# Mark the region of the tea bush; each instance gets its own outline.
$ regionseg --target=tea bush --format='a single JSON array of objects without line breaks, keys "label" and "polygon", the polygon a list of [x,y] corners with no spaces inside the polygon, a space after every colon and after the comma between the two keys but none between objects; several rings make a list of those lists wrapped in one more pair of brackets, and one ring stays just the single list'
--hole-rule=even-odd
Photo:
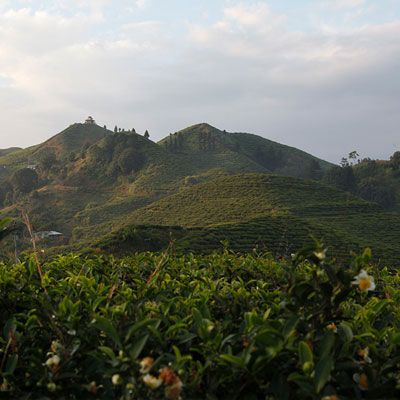
[{"label": "tea bush", "polygon": [[0,391],[0,399],[222,399],[395,399],[400,397],[400,275],[387,269],[377,269],[370,265],[370,251],[354,257],[352,263],[344,266],[327,259],[325,250],[319,243],[293,256],[293,260],[277,262],[265,255],[236,255],[229,252],[204,256],[144,253],[117,260],[111,257],[87,257],[71,254],[43,264],[41,280],[34,258],[15,264],[0,263]]}]

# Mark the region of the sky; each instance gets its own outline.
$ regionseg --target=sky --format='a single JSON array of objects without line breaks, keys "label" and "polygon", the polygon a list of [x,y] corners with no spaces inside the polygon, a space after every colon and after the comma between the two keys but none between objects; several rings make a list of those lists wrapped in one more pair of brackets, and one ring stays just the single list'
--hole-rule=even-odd
[{"label": "sky", "polygon": [[15,146],[26,147],[43,141],[75,122],[80,122],[91,114],[99,125],[116,126],[143,132],[148,129],[154,141],[187,126],[202,122],[233,132],[249,132],[301,149],[335,163],[351,151],[357,150],[362,157],[387,158],[400,148],[400,0],[78,0],[0,0],[0,148]]}]

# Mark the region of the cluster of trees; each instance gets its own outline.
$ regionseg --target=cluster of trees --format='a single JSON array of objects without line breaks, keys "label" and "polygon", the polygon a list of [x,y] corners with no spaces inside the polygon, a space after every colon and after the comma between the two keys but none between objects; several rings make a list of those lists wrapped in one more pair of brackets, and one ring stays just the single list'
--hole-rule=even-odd
[{"label": "cluster of trees", "polygon": [[0,206],[3,206],[11,204],[23,196],[29,193],[38,188],[39,184],[39,177],[36,171],[29,168],[23,168],[14,172],[9,179],[1,183],[0,188]]},{"label": "cluster of trees", "polygon": [[342,159],[340,166],[336,166],[327,171],[324,177],[325,182],[339,189],[351,192],[368,201],[375,202],[388,209],[395,207],[397,203],[397,192],[399,188],[400,166],[400,152],[394,153],[389,161],[379,161],[365,158],[361,160],[357,152],[353,151],[347,157]]},{"label": "cluster of trees", "polygon": [[170,133],[165,145],[167,149],[173,152],[176,152],[182,150],[184,142],[184,138],[182,134],[179,132],[175,132],[174,134]]},{"label": "cluster of trees", "polygon": [[202,131],[199,136],[199,149],[203,151],[208,151],[215,150],[217,146],[218,141],[216,135],[212,134],[212,132],[206,131]]},{"label": "cluster of trees", "polygon": [[93,160],[95,164],[107,167],[106,168],[106,174],[110,176],[127,175],[136,172],[142,168],[146,160],[145,156],[141,150],[140,145],[134,136],[125,134],[121,132],[115,135],[108,136],[103,140],[101,144],[96,144],[90,147],[88,151],[88,154],[91,160]]},{"label": "cluster of trees", "polygon": [[[127,130],[127,131],[123,128],[121,128],[116,125],[115,125],[114,129],[114,133],[133,133],[137,133],[135,129],[135,128],[130,129],[132,130]],[[143,135],[146,139],[149,139],[150,135],[147,129]],[[105,125],[104,128],[105,129],[107,129]]]},{"label": "cluster of trees", "polygon": [[282,151],[278,148],[270,147],[264,148],[260,148],[256,150],[254,154],[254,158],[257,163],[271,171],[273,171],[283,166],[284,163]]}]

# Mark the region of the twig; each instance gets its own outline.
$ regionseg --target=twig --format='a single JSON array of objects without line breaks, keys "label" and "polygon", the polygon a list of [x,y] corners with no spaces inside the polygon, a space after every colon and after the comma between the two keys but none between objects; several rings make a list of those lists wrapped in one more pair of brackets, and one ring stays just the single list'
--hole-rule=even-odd
[{"label": "twig", "polygon": [[43,272],[40,262],[37,249],[35,236],[34,235],[33,228],[30,222],[30,220],[28,215],[23,209],[22,211],[22,215],[23,221],[28,230],[31,239],[33,250],[33,252],[37,268],[40,278],[42,287],[47,295],[48,291],[44,285],[44,281]]},{"label": "twig", "polygon": [[163,254],[155,269],[147,280],[146,285],[149,286],[157,275],[158,275],[164,265],[165,261],[168,256],[169,248],[170,250],[170,244]]}]

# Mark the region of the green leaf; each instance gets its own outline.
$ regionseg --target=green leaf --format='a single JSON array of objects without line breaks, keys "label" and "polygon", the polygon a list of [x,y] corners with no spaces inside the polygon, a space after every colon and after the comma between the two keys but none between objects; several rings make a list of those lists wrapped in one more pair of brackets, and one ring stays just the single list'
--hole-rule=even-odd
[{"label": "green leaf", "polygon": [[314,366],[313,355],[312,351],[310,347],[306,342],[303,341],[299,343],[298,348],[299,358],[304,374],[305,372],[308,376],[313,370]]},{"label": "green leaf", "polygon": [[400,332],[397,332],[393,334],[391,342],[395,345],[400,345]]},{"label": "green leaf", "polygon": [[125,342],[128,342],[133,335],[138,331],[141,329],[153,324],[157,324],[159,321],[160,320],[150,319],[146,319],[136,323],[130,327],[125,337]]},{"label": "green leaf", "polygon": [[7,341],[11,338],[11,334],[14,334],[16,330],[16,322],[14,318],[12,318],[8,320],[7,321],[4,325],[3,330],[3,336]]},{"label": "green leaf", "polygon": [[245,368],[245,363],[243,359],[239,357],[229,354],[222,354],[224,355],[220,355],[220,358],[224,360],[241,368]]},{"label": "green leaf", "polygon": [[103,353],[110,357],[110,359],[114,360],[116,358],[114,352],[111,348],[104,346],[99,346],[98,349]]},{"label": "green leaf", "polygon": [[339,327],[339,334],[344,342],[350,342],[352,341],[354,336],[351,328],[349,325],[343,322],[342,322]]},{"label": "green leaf", "polygon": [[282,334],[285,339],[287,340],[291,335],[294,331],[299,321],[299,317],[298,317],[295,315],[288,320],[286,322],[283,328]]},{"label": "green leaf", "polygon": [[93,325],[98,329],[105,332],[114,342],[115,344],[118,348],[122,348],[122,344],[118,334],[117,331],[112,323],[107,319],[103,317],[95,317],[97,318],[93,321]]},{"label": "green leaf", "polygon": [[329,381],[331,372],[334,365],[334,364],[332,356],[330,356],[320,360],[317,364],[315,368],[315,375],[314,379],[316,392],[318,393],[324,388],[325,384]]},{"label": "green leaf", "polygon": [[140,338],[141,339],[136,340],[136,341],[132,348],[129,352],[130,356],[132,360],[136,360],[140,355],[147,342],[149,338],[149,335],[145,335]]},{"label": "green leaf", "polygon": [[18,360],[18,355],[16,354],[14,354],[9,357],[8,358],[5,368],[4,376],[11,375],[13,374],[17,366]]},{"label": "green leaf", "polygon": [[331,352],[333,348],[335,341],[335,333],[331,331],[327,331],[324,335],[320,343],[320,348],[319,355],[321,359],[326,358]]}]

